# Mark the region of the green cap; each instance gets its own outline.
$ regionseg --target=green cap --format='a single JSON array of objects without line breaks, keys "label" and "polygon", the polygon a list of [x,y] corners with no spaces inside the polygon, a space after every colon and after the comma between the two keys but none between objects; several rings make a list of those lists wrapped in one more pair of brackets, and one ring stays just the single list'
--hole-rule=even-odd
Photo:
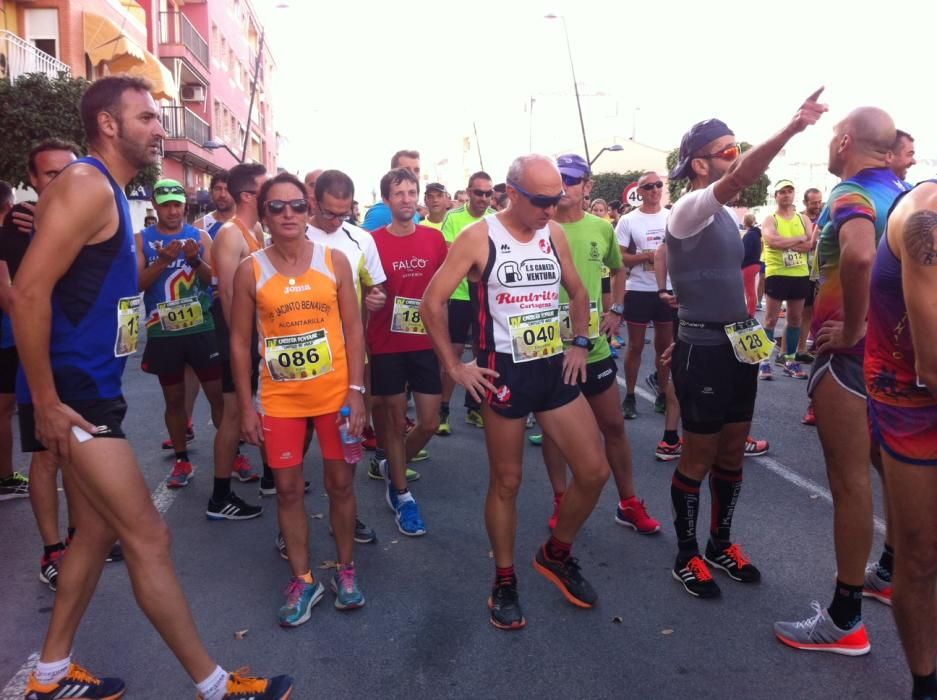
[{"label": "green cap", "polygon": [[159,206],[168,202],[179,202],[185,204],[187,200],[185,190],[181,183],[172,179],[160,179],[154,186],[154,200]]}]

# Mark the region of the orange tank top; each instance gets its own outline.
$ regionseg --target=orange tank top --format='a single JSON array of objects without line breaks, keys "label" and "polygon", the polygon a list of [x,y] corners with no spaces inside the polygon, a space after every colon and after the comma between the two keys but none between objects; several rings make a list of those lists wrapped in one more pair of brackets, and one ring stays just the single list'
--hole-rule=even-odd
[{"label": "orange tank top", "polygon": [[260,250],[264,247],[258,243],[255,233],[249,229],[247,227],[240,219],[235,216],[231,220],[239,229],[248,247],[248,254],[254,253]]},{"label": "orange tank top", "polygon": [[260,380],[256,401],[259,413],[273,417],[313,417],[339,411],[345,403],[349,386],[349,378],[343,328],[338,303],[337,287],[330,248],[314,243],[310,267],[303,274],[291,277],[277,271],[265,250],[259,250],[251,255],[256,283],[256,310],[261,359]]}]

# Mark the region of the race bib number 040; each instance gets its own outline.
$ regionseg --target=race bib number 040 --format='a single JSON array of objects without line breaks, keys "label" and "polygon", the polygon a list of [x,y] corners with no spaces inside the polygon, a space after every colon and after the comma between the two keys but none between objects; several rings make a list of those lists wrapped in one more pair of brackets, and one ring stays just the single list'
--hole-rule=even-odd
[{"label": "race bib number 040", "polygon": [[774,348],[774,344],[768,337],[764,329],[758,321],[754,319],[724,326],[725,332],[731,343],[736,359],[740,362],[748,364],[757,364],[770,358]]},{"label": "race bib number 040", "polygon": [[159,303],[157,307],[161,326],[164,331],[171,332],[184,330],[202,325],[204,321],[202,308],[198,299],[190,298]]},{"label": "race bib number 040", "polygon": [[548,357],[559,354],[563,351],[559,322],[559,309],[550,310],[512,316],[508,318],[512,344],[512,354],[514,362],[525,362]]},{"label": "race bib number 040", "polygon": [[115,357],[121,357],[130,355],[137,352],[141,320],[141,313],[143,308],[142,293],[138,295],[119,299],[117,309],[117,330],[114,353]]},{"label": "race bib number 040", "polygon": [[419,307],[422,300],[398,296],[394,298],[393,313],[391,327],[391,331],[396,333],[415,334],[425,335],[426,331],[422,321],[421,313]]},{"label": "race bib number 040", "polygon": [[324,329],[301,335],[269,337],[265,339],[265,363],[272,379],[276,381],[301,381],[313,379],[333,371],[332,355],[326,331]]},{"label": "race bib number 040", "polygon": [[[559,322],[562,342],[572,342],[574,335],[571,324],[571,318],[569,314],[569,303],[559,305]],[[597,302],[590,302],[589,313],[588,338],[598,338],[600,329],[600,320]]]}]

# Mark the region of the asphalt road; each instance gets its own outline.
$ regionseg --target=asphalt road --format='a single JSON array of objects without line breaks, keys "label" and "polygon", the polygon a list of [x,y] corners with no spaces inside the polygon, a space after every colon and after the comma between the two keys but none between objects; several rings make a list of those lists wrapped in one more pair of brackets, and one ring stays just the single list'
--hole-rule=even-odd
[{"label": "asphalt road", "polygon": [[[779,376],[771,383],[760,382],[754,434],[771,442],[770,459],[748,459],[733,533],[764,574],[761,585],[746,587],[716,573],[724,595],[716,602],[692,599],[669,574],[676,548],[670,517],[669,485],[674,464],[656,462],[652,453],[662,431],[662,418],[641,398],[638,419],[626,423],[633,445],[639,494],[664,525],[660,534],[645,537],[614,524],[616,494],[611,481],[573,549],[600,598],[593,610],[575,609],[530,566],[536,548],[545,538],[553,500],[538,447],[526,446],[525,481],[520,497],[517,557],[521,597],[529,627],[520,632],[504,633],[490,626],[485,602],[494,572],[482,515],[488,474],[482,432],[462,423],[461,391],[453,402],[454,435],[429,443],[430,460],[417,465],[423,479],[412,485],[428,527],[428,536],[411,540],[398,533],[380,487],[360,466],[356,477],[360,516],[380,534],[378,544],[358,545],[355,558],[367,606],[351,613],[334,610],[330,592],[302,628],[279,629],[275,617],[290,573],[273,546],[277,529],[274,501],[266,499],[264,516],[248,522],[208,522],[203,513],[211,485],[211,436],[206,403],[199,399],[191,455],[197,471],[193,483],[172,498],[159,497],[174,536],[174,559],[202,634],[221,664],[231,670],[247,664],[260,673],[291,673],[297,680],[295,697],[470,698],[508,697],[581,698],[737,697],[742,698],[890,698],[910,695],[909,678],[889,608],[870,600],[864,604],[873,652],[862,658],[792,651],[775,640],[771,626],[776,619],[800,619],[810,614],[810,600],[829,603],[835,568],[832,547],[832,508],[826,499],[824,465],[815,430],[799,423],[806,404],[805,382]],[[76,659],[97,673],[123,676],[130,698],[191,698],[195,693],[185,674],[134,603],[124,563],[108,564],[75,644]],[[0,503],[2,582],[0,608],[0,700],[20,696],[31,657],[40,648],[54,595],[36,579],[41,546],[27,499]],[[171,465],[159,446],[164,434],[161,394],[155,378],[141,374],[138,355],[128,365],[124,385],[130,408],[125,425],[150,488],[157,492]],[[312,557],[316,564],[335,558],[327,521],[319,461],[314,447],[307,462]],[[236,490],[251,502],[258,499],[256,485],[237,485]],[[645,351],[639,387],[652,362],[649,346]],[[700,530],[708,525],[706,488]],[[875,556],[881,549],[881,532],[876,531]]]}]

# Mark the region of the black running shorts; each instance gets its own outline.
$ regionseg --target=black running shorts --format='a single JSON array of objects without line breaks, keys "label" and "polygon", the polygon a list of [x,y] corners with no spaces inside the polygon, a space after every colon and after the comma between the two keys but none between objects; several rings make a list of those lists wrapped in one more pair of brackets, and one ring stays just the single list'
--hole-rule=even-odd
[{"label": "black running shorts", "polygon": [[[94,426],[106,428],[106,432],[99,432],[93,436],[97,438],[125,438],[122,428],[122,422],[127,412],[127,404],[122,396],[115,399],[102,399],[90,401],[72,402],[64,402]],[[27,453],[47,450],[35,436],[35,425],[34,408],[32,404],[19,404],[18,411],[22,450]]]},{"label": "black running shorts", "polygon": [[453,344],[467,344],[472,342],[474,329],[476,325],[472,301],[450,299],[448,303],[448,320],[450,340]]},{"label": "black running shorts", "polygon": [[797,277],[778,275],[774,275],[765,277],[765,292],[767,296],[773,299],[782,301],[791,300],[805,300],[808,296],[813,283],[808,276],[801,276]]},{"label": "black running shorts", "polygon": [[15,394],[16,380],[19,364],[18,355],[16,347],[0,349],[0,394]]},{"label": "black running shorts", "polygon": [[624,303],[624,320],[628,323],[645,326],[652,321],[656,323],[671,323],[673,319],[673,309],[659,297],[658,292],[628,291],[625,296]]},{"label": "black running shorts", "polygon": [[218,378],[222,361],[215,333],[210,331],[178,336],[166,336],[148,337],[142,360],[141,367],[144,372],[161,376],[176,376],[183,375],[186,365],[190,366],[198,373],[202,370],[217,368],[219,372],[206,375],[203,379]]},{"label": "black running shorts", "polygon": [[576,399],[580,392],[579,386],[565,384],[563,380],[563,354],[516,364],[510,354],[479,351],[478,365],[496,370],[500,375],[491,382],[498,388],[497,392],[487,392],[486,401],[495,412],[507,418],[525,418],[528,414],[547,411],[559,408]]},{"label": "black running shorts", "polygon": [[374,396],[392,396],[405,393],[408,386],[413,392],[439,396],[442,391],[440,368],[435,352],[431,350],[414,351],[371,355],[369,365],[371,373],[371,391]]},{"label": "black running shorts", "polygon": [[612,356],[587,365],[587,378],[585,382],[580,382],[579,385],[584,396],[591,397],[601,394],[616,382],[617,372],[617,366]]}]

